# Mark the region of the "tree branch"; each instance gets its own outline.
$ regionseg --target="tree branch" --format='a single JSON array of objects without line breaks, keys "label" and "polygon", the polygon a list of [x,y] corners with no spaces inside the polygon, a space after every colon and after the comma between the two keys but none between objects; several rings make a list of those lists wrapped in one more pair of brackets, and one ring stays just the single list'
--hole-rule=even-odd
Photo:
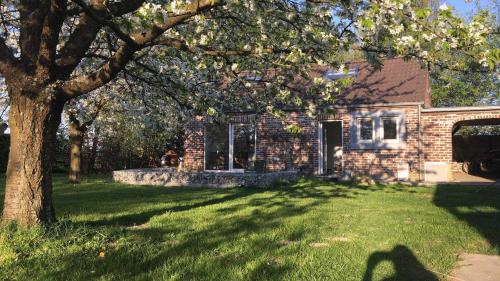
[{"label": "tree branch", "polygon": [[25,76],[25,73],[20,61],[14,57],[12,52],[6,44],[4,39],[0,37],[0,73],[6,78],[6,82],[8,85],[11,80]]},{"label": "tree branch", "polygon": [[135,52],[141,49],[149,46],[149,43],[155,40],[167,30],[200,13],[221,5],[222,1],[212,0],[199,0],[188,5],[185,10],[185,13],[175,16],[169,17],[165,23],[161,25],[154,25],[151,31],[142,33],[137,33],[129,36],[137,43],[132,45],[126,44],[119,48],[107,63],[106,63],[93,73],[86,75],[77,77],[62,84],[60,88],[65,95],[64,99],[70,99],[89,92],[100,87],[115,78],[119,72],[123,70],[128,62],[132,59]]},{"label": "tree branch", "polygon": [[184,13],[180,14],[173,14],[167,18],[164,24],[154,24],[150,32],[141,32],[130,34],[130,37],[134,39],[137,44],[146,46],[160,36],[167,30],[172,28],[184,22],[194,16],[203,12],[214,8],[223,5],[223,0],[199,0],[194,2],[193,2],[185,7]]},{"label": "tree branch", "polygon": [[95,109],[88,120],[82,123],[82,126],[86,128],[90,127],[97,118],[101,112],[108,102],[109,101],[103,98],[102,99],[98,101],[95,107]]},{"label": "tree branch", "polygon": [[132,46],[137,44],[136,43],[128,34],[127,34],[122,31],[121,31],[120,27],[113,22],[111,21],[105,20],[101,18],[88,6],[86,4],[83,0],[71,0],[80,6],[87,15],[88,15],[101,26],[106,26],[110,28],[118,37],[126,43]]},{"label": "tree branch", "polygon": [[[59,79],[64,79],[68,77],[78,65],[93,42],[102,26],[86,13],[84,13],[80,18],[79,23],[67,41],[61,49],[59,53],[57,63],[60,75]],[[131,0],[112,3],[108,6],[97,5],[96,0],[92,0],[90,8],[94,11],[94,13],[104,20],[109,20],[114,17],[118,17],[136,10],[141,6],[144,0]]]},{"label": "tree branch", "polygon": [[53,77],[53,68],[55,61],[55,55],[60,33],[66,14],[67,4],[67,0],[52,0],[50,6],[49,12],[45,18],[43,25],[41,37],[41,41],[36,66],[36,77],[38,81],[42,81],[51,80]]},{"label": "tree branch", "polygon": [[[484,69],[470,69],[466,70],[458,68],[453,67],[444,63],[440,61],[429,60],[415,53],[407,53],[409,54],[405,54],[408,56],[427,63],[427,64],[436,66],[442,69],[445,69],[456,72],[468,74],[473,73],[487,73],[491,72],[491,71]],[[354,49],[378,54],[386,55],[386,56],[391,54],[388,50],[380,49],[373,47],[367,46],[363,46],[365,47],[354,48]]]},{"label": "tree branch", "polygon": [[50,0],[36,1],[22,0],[24,1],[19,1],[20,27],[20,38],[19,38],[21,53],[21,60],[28,69],[34,69],[37,60],[41,37],[41,33],[44,19],[50,8]]},{"label": "tree branch", "polygon": [[246,56],[262,54],[272,54],[285,53],[289,51],[285,49],[275,49],[269,48],[259,49],[253,48],[249,50],[218,50],[213,48],[209,46],[190,46],[184,41],[179,39],[167,37],[161,37],[147,45],[161,45],[171,47],[185,52],[192,53],[198,53],[210,56],[222,56],[220,57],[228,56]]},{"label": "tree branch", "polygon": [[132,58],[134,53],[137,49],[124,44],[110,59],[110,60],[93,73],[86,75],[77,77],[66,82],[62,85],[61,89],[65,95],[65,99],[70,99],[89,92],[98,88],[115,78],[118,74]]}]

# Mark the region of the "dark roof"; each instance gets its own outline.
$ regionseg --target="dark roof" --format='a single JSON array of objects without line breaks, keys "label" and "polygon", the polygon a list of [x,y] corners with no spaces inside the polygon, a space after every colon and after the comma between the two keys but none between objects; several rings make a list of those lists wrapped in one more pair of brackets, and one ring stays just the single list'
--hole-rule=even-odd
[{"label": "dark roof", "polygon": [[[356,69],[355,80],[352,85],[345,89],[335,95],[335,105],[340,106],[349,106],[379,104],[414,103],[421,103],[426,107],[430,107],[430,84],[428,71],[416,60],[408,60],[406,61],[402,58],[394,58],[381,60],[382,65],[380,69],[375,69],[371,64],[366,61],[359,61],[351,62],[346,64],[350,72]],[[325,76],[326,72],[331,72],[335,73],[335,69],[327,66],[317,66],[312,68],[310,75],[311,79],[306,80],[297,76],[293,81],[288,83],[289,88],[306,100],[308,99],[316,102],[320,101],[316,94],[308,94],[307,89],[313,84],[312,80],[316,77]],[[277,70],[273,69],[268,71],[264,76],[271,80],[277,74]],[[295,107],[288,105],[278,105],[285,109],[295,110]],[[249,74],[244,72],[239,75],[245,76]],[[319,107],[326,106],[330,106],[324,104]]]},{"label": "dark roof", "polygon": [[380,70],[376,70],[367,62],[354,62],[349,64],[349,70],[358,69],[355,82],[347,89],[342,92],[337,98],[337,105],[344,105],[368,104],[383,103],[419,103],[430,104],[430,89],[429,74],[427,70],[421,67],[420,63],[414,60],[406,61],[400,58],[382,60],[383,65]]}]

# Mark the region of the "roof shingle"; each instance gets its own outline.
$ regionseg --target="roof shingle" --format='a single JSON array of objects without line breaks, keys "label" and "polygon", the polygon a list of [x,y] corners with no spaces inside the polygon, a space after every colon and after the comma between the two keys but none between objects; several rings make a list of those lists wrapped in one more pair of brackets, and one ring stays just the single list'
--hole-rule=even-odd
[{"label": "roof shingle", "polygon": [[414,60],[406,61],[401,58],[385,59],[381,70],[376,70],[367,62],[354,62],[349,64],[349,69],[357,69],[358,71],[355,81],[350,87],[337,96],[336,103],[339,105],[352,105],[381,103],[386,104],[415,102],[430,105],[429,75],[428,71],[422,67],[418,62]]}]

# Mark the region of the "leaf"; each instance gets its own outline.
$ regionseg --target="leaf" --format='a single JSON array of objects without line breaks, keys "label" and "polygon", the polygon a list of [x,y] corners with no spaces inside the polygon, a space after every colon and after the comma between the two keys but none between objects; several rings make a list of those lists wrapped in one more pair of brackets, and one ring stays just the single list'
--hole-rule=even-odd
[{"label": "leaf", "polygon": [[373,27],[374,23],[371,19],[367,18],[366,18],[362,20],[362,26],[368,29],[371,29]]},{"label": "leaf", "polygon": [[423,19],[427,18],[430,14],[430,12],[431,12],[429,8],[417,8],[415,9],[415,13],[417,17],[418,18]]}]

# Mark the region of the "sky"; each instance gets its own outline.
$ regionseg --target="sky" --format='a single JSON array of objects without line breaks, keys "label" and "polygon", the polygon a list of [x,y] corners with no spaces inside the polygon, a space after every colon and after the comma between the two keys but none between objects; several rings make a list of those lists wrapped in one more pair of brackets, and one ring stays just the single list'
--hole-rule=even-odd
[{"label": "sky", "polygon": [[[471,15],[469,14],[476,9],[476,5],[475,1],[455,0],[443,0],[440,2],[445,3],[449,6],[453,6],[455,8],[457,12],[463,16]],[[481,8],[486,8],[488,5],[490,1],[486,0],[479,0],[479,4]]]}]

